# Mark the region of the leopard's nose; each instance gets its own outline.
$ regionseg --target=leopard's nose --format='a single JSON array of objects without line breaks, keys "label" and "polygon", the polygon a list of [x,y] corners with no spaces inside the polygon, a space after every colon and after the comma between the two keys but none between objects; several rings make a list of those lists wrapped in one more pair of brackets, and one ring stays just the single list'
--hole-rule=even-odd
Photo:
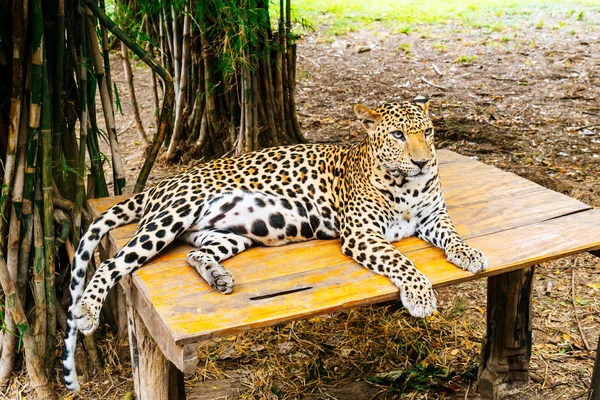
[{"label": "leopard's nose", "polygon": [[415,160],[411,159],[411,162],[415,165],[421,169],[427,164],[429,160]]}]

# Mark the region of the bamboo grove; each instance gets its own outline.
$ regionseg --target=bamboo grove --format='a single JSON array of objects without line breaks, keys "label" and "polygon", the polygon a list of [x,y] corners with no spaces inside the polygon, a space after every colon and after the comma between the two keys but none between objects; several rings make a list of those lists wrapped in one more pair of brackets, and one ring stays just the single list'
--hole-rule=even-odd
[{"label": "bamboo grove", "polygon": [[[260,147],[303,142],[295,111],[296,54],[289,1],[280,0],[277,18],[270,18],[268,0],[216,0],[197,2],[178,0],[123,0],[116,3],[92,0],[1,0],[0,5],[0,146],[2,183],[0,199],[0,281],[2,288],[0,307],[0,386],[6,387],[19,360],[23,359],[31,386],[39,398],[53,398],[54,359],[62,353],[60,341],[65,324],[71,258],[83,231],[90,222],[86,199],[123,193],[128,184],[136,191],[142,191],[155,161],[160,157],[166,162],[238,155]],[[145,162],[135,184],[127,182],[114,119],[120,92],[127,93],[133,105],[140,141],[147,145]],[[151,67],[157,131],[145,133],[137,108],[130,59],[135,58]],[[87,363],[79,363],[101,372],[101,357],[91,336],[81,344]],[[125,316],[119,314],[119,294],[103,309],[104,322],[121,327]],[[119,67],[116,56],[119,52],[129,86],[115,91],[110,70]]]}]

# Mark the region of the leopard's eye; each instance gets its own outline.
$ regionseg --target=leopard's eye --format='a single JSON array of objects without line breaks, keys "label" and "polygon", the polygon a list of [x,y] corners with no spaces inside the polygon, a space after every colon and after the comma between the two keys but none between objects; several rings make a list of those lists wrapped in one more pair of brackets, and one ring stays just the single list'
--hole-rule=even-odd
[{"label": "leopard's eye", "polygon": [[433,133],[433,128],[427,128],[425,131],[425,137],[428,137],[432,135]]},{"label": "leopard's eye", "polygon": [[403,132],[401,131],[394,131],[390,134],[396,139],[404,141],[405,138]]}]

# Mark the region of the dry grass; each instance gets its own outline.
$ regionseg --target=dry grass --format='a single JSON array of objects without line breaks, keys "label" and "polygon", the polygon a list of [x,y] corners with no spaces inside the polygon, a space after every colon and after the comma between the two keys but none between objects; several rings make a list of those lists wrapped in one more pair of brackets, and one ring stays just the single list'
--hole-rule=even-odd
[{"label": "dry grass", "polygon": [[[481,339],[484,332],[486,307],[485,280],[479,280],[438,290],[439,312],[426,320],[410,317],[398,302],[359,308],[243,333],[206,342],[199,347],[201,363],[195,374],[185,378],[187,390],[191,399],[318,399],[461,398],[474,393]],[[533,351],[531,363],[532,384],[515,394],[514,399],[537,399],[552,394],[554,398],[575,398],[586,394],[595,352],[586,350],[582,334],[593,350],[597,344],[600,300],[600,260],[590,255],[578,255],[539,266],[535,275],[533,293]],[[97,341],[104,364],[103,371],[85,380],[80,399],[124,399],[133,388],[127,347],[118,347],[115,335],[102,329]],[[28,397],[31,393],[25,373],[18,370],[3,398],[16,399]],[[53,377],[59,397],[69,398],[62,385],[58,366]],[[361,391],[349,397],[338,390],[362,381]],[[577,325],[575,309],[582,327],[581,334]],[[570,291],[574,272],[575,295]],[[546,292],[551,280],[551,290]]]}]

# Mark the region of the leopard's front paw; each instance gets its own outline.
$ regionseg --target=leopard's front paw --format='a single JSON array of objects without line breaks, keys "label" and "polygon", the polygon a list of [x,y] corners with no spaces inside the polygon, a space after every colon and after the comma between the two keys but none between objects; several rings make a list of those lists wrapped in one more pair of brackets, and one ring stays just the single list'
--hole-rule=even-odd
[{"label": "leopard's front paw", "polygon": [[400,297],[403,305],[412,316],[419,317],[423,317],[430,316],[436,310],[437,302],[436,297],[430,282],[421,272],[417,271],[412,275],[412,280],[407,280],[405,279],[400,282],[394,282],[400,288]]},{"label": "leopard's front paw", "polygon": [[85,299],[82,299],[74,305],[70,309],[72,317],[78,330],[85,335],[89,335],[93,333],[97,328],[99,324],[99,315],[96,311],[94,313],[95,307],[86,303]]},{"label": "leopard's front paw", "polygon": [[194,266],[206,282],[217,291],[223,294],[228,294],[232,293],[235,282],[233,274],[224,266],[214,261],[208,261],[198,260],[196,252],[190,252],[187,258],[190,265]]},{"label": "leopard's front paw", "polygon": [[486,270],[488,266],[488,261],[484,254],[479,250],[473,248],[464,243],[461,243],[450,247],[446,252],[447,258],[448,261],[465,270],[467,270],[473,273],[477,273]]}]

